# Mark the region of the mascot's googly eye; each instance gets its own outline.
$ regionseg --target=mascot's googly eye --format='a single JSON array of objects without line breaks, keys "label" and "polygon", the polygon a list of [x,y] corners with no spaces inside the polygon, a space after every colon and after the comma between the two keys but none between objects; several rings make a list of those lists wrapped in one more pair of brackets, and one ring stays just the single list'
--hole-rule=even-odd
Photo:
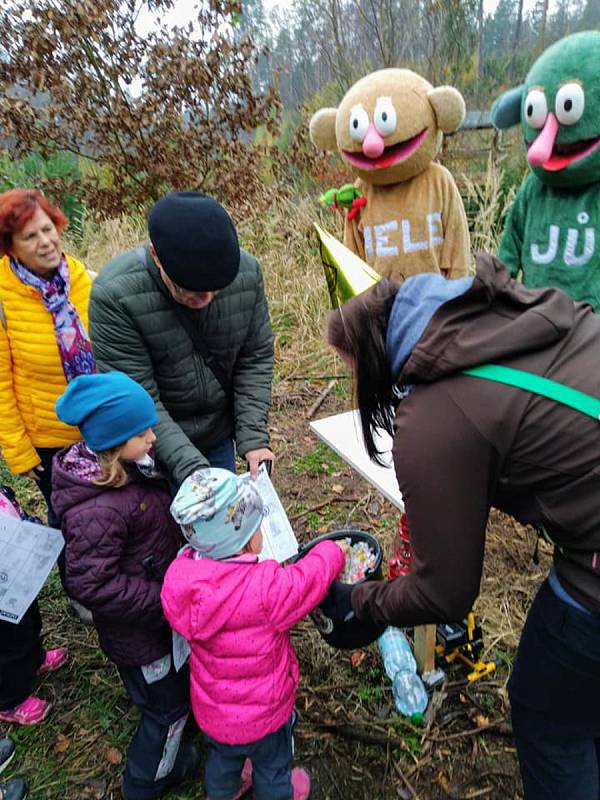
[{"label": "mascot's googly eye", "polygon": [[374,124],[379,133],[383,136],[388,136],[395,131],[397,122],[397,117],[395,108],[390,97],[381,97],[377,99],[374,114]]},{"label": "mascot's googly eye", "polygon": [[358,105],[351,108],[349,123],[349,129],[350,135],[354,141],[362,142],[366,135],[369,125],[369,117],[366,111],[362,105]]},{"label": "mascot's googly eye", "polygon": [[542,128],[546,120],[548,112],[547,102],[544,92],[539,89],[533,89],[528,94],[525,101],[524,108],[525,118],[529,126],[536,129]]},{"label": "mascot's googly eye", "polygon": [[583,113],[585,105],[585,96],[583,88],[579,83],[572,82],[561,86],[556,95],[555,106],[556,117],[561,124],[566,125],[572,125],[579,121]]}]

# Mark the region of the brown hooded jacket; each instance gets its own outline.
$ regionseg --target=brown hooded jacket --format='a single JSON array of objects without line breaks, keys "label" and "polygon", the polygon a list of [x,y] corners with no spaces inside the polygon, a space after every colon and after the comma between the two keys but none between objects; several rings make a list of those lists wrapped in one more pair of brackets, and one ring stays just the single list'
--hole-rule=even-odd
[{"label": "brown hooded jacket", "polygon": [[[354,588],[351,601],[358,617],[403,626],[462,619],[479,593],[487,518],[492,506],[513,515],[519,522],[543,525],[555,544],[554,562],[562,585],[573,597],[593,611],[600,612],[600,422],[550,400],[513,387],[461,374],[461,370],[480,364],[495,363],[526,370],[600,397],[600,319],[589,306],[571,301],[562,291],[554,289],[529,290],[513,280],[499,261],[487,255],[479,255],[474,283],[465,293],[439,307],[401,370],[398,383],[414,387],[397,408],[393,453],[398,482],[404,498],[413,547],[413,567],[410,575],[387,583],[368,583]],[[352,314],[352,300],[344,308],[345,315]]]}]

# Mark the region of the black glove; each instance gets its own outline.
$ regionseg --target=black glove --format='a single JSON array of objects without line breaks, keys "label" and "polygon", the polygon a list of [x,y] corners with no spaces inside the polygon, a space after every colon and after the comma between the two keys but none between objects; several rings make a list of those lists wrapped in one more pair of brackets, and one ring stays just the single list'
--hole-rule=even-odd
[{"label": "black glove", "polygon": [[351,603],[351,596],[354,585],[335,581],[331,584],[329,592],[325,599],[321,603],[320,608],[324,614],[332,620],[334,624],[340,624],[348,621],[355,616]]}]

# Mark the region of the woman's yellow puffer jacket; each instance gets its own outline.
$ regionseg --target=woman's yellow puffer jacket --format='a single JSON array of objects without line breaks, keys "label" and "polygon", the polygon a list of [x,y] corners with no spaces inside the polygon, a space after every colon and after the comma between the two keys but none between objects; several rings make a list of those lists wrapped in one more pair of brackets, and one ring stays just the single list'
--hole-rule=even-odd
[{"label": "woman's yellow puffer jacket", "polygon": [[[0,448],[9,468],[15,474],[26,472],[39,464],[40,460],[35,448],[62,447],[81,438],[77,428],[66,425],[56,418],[55,403],[67,385],[55,335],[52,315],[44,307],[40,293],[34,288],[23,284],[11,270],[8,257],[0,258],[0,300],[2,307],[0,314]],[[70,300],[77,310],[86,330],[88,326],[88,307],[92,281],[83,264],[67,255],[70,277]]]}]

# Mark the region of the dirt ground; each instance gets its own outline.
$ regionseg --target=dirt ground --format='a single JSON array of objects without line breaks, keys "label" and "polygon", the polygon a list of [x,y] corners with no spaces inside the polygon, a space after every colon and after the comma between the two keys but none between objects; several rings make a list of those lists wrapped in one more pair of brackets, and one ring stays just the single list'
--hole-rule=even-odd
[{"label": "dirt ground", "polygon": [[[492,675],[469,685],[466,666],[446,666],[446,680],[432,692],[424,727],[415,727],[396,712],[389,683],[374,645],[356,652],[335,651],[326,644],[308,619],[293,632],[302,674],[297,704],[300,718],[296,731],[296,763],[309,769],[313,783],[312,800],[393,800],[422,800],[482,798],[508,800],[521,797],[517,760],[511,734],[506,685],[520,630],[529,604],[548,567],[549,554],[542,544],[540,564],[533,563],[534,533],[495,511],[489,521],[484,574],[476,610],[484,631],[484,658],[499,663]],[[72,657],[68,668],[44,679],[38,694],[55,702],[53,713],[44,724],[29,729],[0,725],[0,736],[10,733],[18,742],[17,766],[7,777],[21,773],[30,780],[32,800],[120,800],[120,778],[127,747],[136,724],[135,710],[129,703],[114,668],[98,648],[95,631],[76,622],[69,613],[58,580],[54,575],[41,595],[46,641],[50,646],[68,644]],[[277,461],[274,481],[301,544],[331,529],[360,528],[378,535],[389,555],[398,514],[379,494],[308,432],[308,412],[327,382],[284,381],[275,386],[271,430]],[[339,381],[313,416],[318,417],[350,408],[346,385]],[[189,800],[205,797],[200,779],[177,796]],[[16,485],[21,498],[32,508],[38,501],[24,485]],[[201,742],[200,734],[191,727],[187,735]]]}]

